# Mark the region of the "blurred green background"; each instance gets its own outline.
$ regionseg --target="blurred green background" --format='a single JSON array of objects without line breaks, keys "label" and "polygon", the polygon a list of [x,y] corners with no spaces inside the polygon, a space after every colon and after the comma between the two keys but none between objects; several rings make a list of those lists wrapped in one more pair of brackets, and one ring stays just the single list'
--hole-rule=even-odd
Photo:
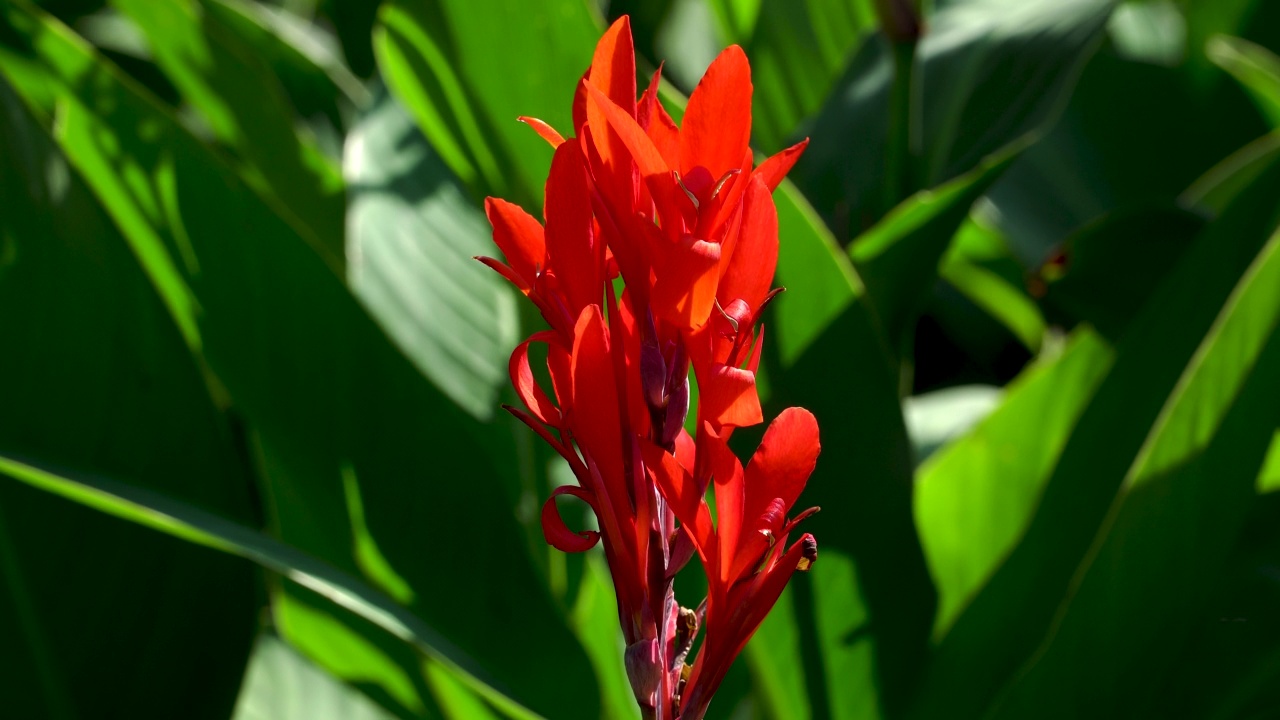
[{"label": "blurred green background", "polygon": [[[638,718],[624,672],[612,590],[599,551],[568,558],[543,544],[536,509],[566,474],[536,438],[504,413],[507,353],[541,321],[472,255],[494,253],[480,203],[487,194],[512,199],[537,215],[552,150],[514,118],[535,115],[568,133],[573,90],[607,21],[630,13],[644,77],[663,62],[664,99],[673,114],[721,47],[742,44],[754,67],[754,149],[765,155],[808,135],[809,151],[777,194],[782,248],[761,382],[769,416],[789,405],[808,406],[820,419],[824,452],[803,500],[824,510],[805,526],[820,539],[820,562],[793,582],[712,703],[715,718],[1280,718],[1280,57],[1280,2],[1253,0],[904,0],[0,0],[0,716],[18,718]],[[919,37],[878,19],[903,7],[921,14]],[[685,598],[703,582],[694,575],[676,583]]]}]

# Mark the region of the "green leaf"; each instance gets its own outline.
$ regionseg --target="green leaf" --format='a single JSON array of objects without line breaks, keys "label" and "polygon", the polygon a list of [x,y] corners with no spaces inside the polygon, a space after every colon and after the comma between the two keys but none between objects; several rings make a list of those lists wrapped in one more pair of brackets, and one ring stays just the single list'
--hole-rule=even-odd
[{"label": "green leaf", "polygon": [[1027,369],[1008,388],[1005,399],[992,414],[969,433],[938,452],[920,468],[915,488],[914,506],[917,525],[939,596],[939,610],[933,634],[943,637],[961,611],[1017,543],[1030,522],[1045,486],[1081,414],[1114,360],[1112,350],[1098,334],[1087,328],[1079,329],[1059,356],[1041,359]]},{"label": "green leaf", "polygon": [[[359,572],[341,475],[350,466],[358,479],[367,527],[386,560],[415,593],[411,611],[442,630],[527,705],[546,714],[592,715],[600,705],[587,659],[532,565],[506,493],[518,459],[511,438],[514,423],[481,424],[463,412],[414,368],[354,299],[335,269],[317,250],[156,105],[50,19],[8,5],[3,17],[34,25],[39,41],[32,46],[51,69],[67,67],[60,141],[137,253],[184,258],[178,267],[199,303],[198,330],[202,355],[249,426],[272,528],[283,540],[352,573]],[[511,647],[537,647],[544,662],[530,664]],[[584,678],[570,697],[559,692],[564,677]],[[124,166],[142,182],[124,182],[114,168]],[[502,618],[501,622],[479,622],[476,617]]]},{"label": "green leaf", "polygon": [[[139,484],[242,519],[252,517],[249,486],[234,428],[215,405],[216,389],[191,357],[184,336],[111,222],[38,122],[0,76],[0,268],[0,407],[0,452],[42,459],[87,471],[129,474]],[[69,718],[106,714],[134,718],[225,718],[233,703],[258,616],[258,582],[252,568],[5,482],[0,489],[0,642],[6,662],[0,681],[6,713],[18,717]]]},{"label": "green leaf", "polygon": [[750,667],[756,701],[763,705],[764,715],[775,720],[806,720],[812,716],[805,680],[803,658],[793,588],[787,587],[745,648],[745,657]]},{"label": "green leaf", "polygon": [[531,211],[539,207],[552,153],[548,144],[515,118],[523,115],[540,118],[567,135],[572,133],[571,108],[574,91],[591,58],[600,30],[586,3],[576,0],[507,1],[479,4],[458,0],[435,3],[424,0],[390,0],[382,5],[373,39],[379,66],[391,90],[411,112],[432,146],[476,198],[491,195],[519,202]]},{"label": "green leaf", "polygon": [[507,385],[507,360],[511,349],[519,342],[516,303],[507,283],[472,257],[495,254],[490,226],[399,104],[383,90],[348,137],[344,161],[349,189],[348,230],[349,281],[352,289],[409,359],[456,403],[481,421],[493,418],[499,390]]},{"label": "green leaf", "polygon": [[1274,128],[1280,128],[1280,57],[1263,47],[1243,39],[1220,35],[1210,38],[1205,51],[1211,61],[1232,75],[1245,89]]},{"label": "green leaf", "polygon": [[910,158],[904,192],[888,201],[882,185],[888,165],[885,149],[890,128],[889,90],[893,82],[893,62],[888,42],[878,36],[864,44],[812,126],[810,149],[796,167],[794,178],[816,207],[827,209],[829,222],[837,237],[852,238],[912,192],[938,185],[967,172],[1011,144],[1037,138],[1057,117],[1083,65],[1096,46],[1113,4],[1110,0],[969,0],[945,4],[931,19],[917,50],[910,120]]},{"label": "green leaf", "polygon": [[1040,649],[1004,694],[996,717],[1021,718],[1029,712],[1044,717],[1114,716],[1132,717],[1143,712],[1189,633],[1190,622],[1203,611],[1251,509],[1256,479],[1275,427],[1280,421],[1280,297],[1280,235],[1273,235],[1235,288],[1162,409],[1099,532],[1073,579],[1073,586]]},{"label": "green leaf", "polygon": [[861,277],[865,278],[870,299],[889,340],[896,347],[903,347],[914,328],[915,321],[937,279],[939,263],[946,252],[957,229],[968,215],[972,205],[1020,152],[1021,147],[1012,147],[982,162],[977,168],[934,189],[919,192],[898,206],[876,225],[856,238],[849,247],[849,253]]},{"label": "green leaf", "polygon": [[219,14],[204,12],[196,0],[175,0],[157,3],[146,0],[112,0],[113,4],[137,23],[145,35],[156,62],[207,122],[217,140],[233,149],[241,175],[258,193],[284,206],[280,210],[302,225],[331,255],[332,262],[342,262],[342,190],[340,172],[311,142],[304,141],[295,131],[293,112],[273,71],[251,46],[219,20]]},{"label": "green leaf", "polygon": [[766,152],[775,152],[781,149],[801,124],[820,109],[859,45],[876,28],[876,15],[870,0],[762,0],[753,31],[744,45],[752,64],[753,96],[753,138],[758,148]]},{"label": "green leaf", "polygon": [[[963,436],[975,425],[992,412],[1000,403],[1003,392],[1001,388],[985,385],[963,385],[936,390],[905,398],[903,402],[903,416],[913,448],[913,454],[917,467],[936,451]],[[917,488],[920,482],[917,478]]]},{"label": "green leaf", "polygon": [[[825,691],[809,689],[815,716],[822,717],[843,700],[847,687],[877,682],[879,703],[892,713],[904,702],[923,656],[934,611],[934,598],[912,519],[910,503],[911,451],[902,418],[898,393],[899,371],[857,272],[803,197],[785,183],[776,196],[780,228],[778,284],[790,288],[775,302],[772,343],[765,357],[770,389],[766,417],[791,404],[806,407],[818,417],[824,451],[800,501],[828,509],[805,523],[828,557],[831,551],[856,563],[857,587],[840,587],[837,603],[856,598],[868,615],[865,644],[838,665],[851,676],[827,680]],[[826,635],[846,622],[821,625],[802,620],[802,627],[813,628],[803,642],[812,648],[841,647],[844,635],[834,638]],[[821,669],[834,660],[806,657],[809,681],[823,677]],[[817,596],[798,615],[811,618],[825,600]]]},{"label": "green leaf", "polygon": [[391,720],[394,716],[312,664],[279,639],[269,635],[259,637],[231,720]]},{"label": "green leaf", "polygon": [[1250,143],[1221,161],[1199,178],[1179,196],[1178,201],[1180,205],[1214,216],[1221,213],[1226,206],[1280,155],[1280,132],[1273,132]]},{"label": "green leaf", "polygon": [[[356,614],[453,671],[472,690],[508,708],[520,707],[488,683],[478,665],[445,639],[443,635],[386,596],[344,572],[268,536],[172,498],[140,488],[104,478],[50,472],[34,465],[0,456],[0,475],[104,513],[203,547],[247,559],[286,578],[327,601]],[[537,717],[533,712],[516,710],[518,717]]]},{"label": "green leaf", "polygon": [[1280,599],[1280,494],[1256,498],[1241,536],[1213,587],[1212,598],[1192,623],[1192,636],[1186,641],[1153,699],[1151,715],[1223,718],[1263,717],[1280,702],[1280,617],[1273,611]]},{"label": "green leaf", "polygon": [[1207,226],[1131,322],[1115,349],[1116,361],[1080,417],[1047,482],[1035,514],[1020,542],[943,638],[926,677],[914,717],[932,717],[941,711],[955,718],[975,717],[986,711],[1004,685],[1033,654],[1068,591],[1074,573],[1105,518],[1112,501],[1159,411],[1235,284],[1270,235],[1280,216],[1273,199],[1280,190],[1280,166],[1273,165],[1215,221]]}]

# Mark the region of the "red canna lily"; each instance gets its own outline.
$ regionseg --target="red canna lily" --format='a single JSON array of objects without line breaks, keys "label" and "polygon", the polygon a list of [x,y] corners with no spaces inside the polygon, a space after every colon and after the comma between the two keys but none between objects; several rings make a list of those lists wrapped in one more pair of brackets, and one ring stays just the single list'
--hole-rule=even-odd
[{"label": "red canna lily", "polygon": [[[789,408],[775,419],[745,471],[726,443],[735,428],[763,422],[755,381],[763,340],[762,310],[777,293],[770,288],[778,256],[778,220],[771,194],[802,152],[805,141],[754,166],[749,146],[751,83],[747,56],[735,45],[716,58],[692,95],[680,128],[657,101],[658,73],[638,99],[630,23],[624,16],[605,32],[574,98],[574,132],[567,137],[540,120],[521,118],[556,149],[545,191],[544,225],[513,204],[489,197],[485,207],[506,262],[481,258],[533,300],[552,329],[535,334],[515,349],[510,362],[511,381],[525,409],[507,408],[563,456],[579,484],[555,489],[542,510],[546,541],[564,552],[583,552],[601,542],[615,586],[628,675],[645,718],[700,719],[725,674],[796,570],[806,570],[816,558],[816,541],[807,533],[788,547],[787,536],[807,511],[786,519],[816,463],[819,447],[816,419],[803,409]],[[673,578],[696,553],[709,578],[709,594],[697,611],[676,603]],[[566,494],[587,503],[599,521],[599,530],[570,531],[559,514],[555,498]],[[538,384],[530,364],[530,345],[544,343],[551,393]],[[693,438],[684,429],[690,408],[689,371],[700,385]],[[701,627],[706,632],[694,662],[685,663]],[[715,522],[704,496],[712,486],[719,513]],[[612,284],[620,275],[626,287],[619,295]]]}]

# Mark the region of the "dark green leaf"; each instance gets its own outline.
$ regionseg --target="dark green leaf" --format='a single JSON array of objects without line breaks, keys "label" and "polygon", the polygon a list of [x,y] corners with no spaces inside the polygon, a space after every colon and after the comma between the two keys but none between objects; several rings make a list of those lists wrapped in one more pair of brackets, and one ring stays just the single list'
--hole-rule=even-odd
[{"label": "dark green leaf", "polygon": [[[0,408],[0,452],[43,458],[86,471],[129,474],[137,483],[241,519],[251,518],[250,483],[236,430],[215,407],[212,387],[191,356],[181,333],[108,217],[4,79],[0,78],[0,257]],[[0,677],[6,715],[28,718],[65,718],[109,715],[136,718],[225,718],[233,703],[258,616],[257,579],[249,567],[5,482],[0,490],[0,640],[6,671]]]},{"label": "dark green leaf", "polygon": [[804,121],[819,110],[860,43],[877,25],[871,0],[764,0],[760,5],[753,32],[744,44],[752,65],[753,95],[753,140],[763,152],[777,152]]},{"label": "dark green leaf", "polygon": [[1280,298],[1280,233],[1273,235],[1240,280],[1166,402],[1084,560],[1040,649],[1003,694],[996,717],[1132,717],[1143,713],[1190,632],[1190,623],[1204,610],[1255,499],[1254,486],[1275,426],[1280,422]]},{"label": "dark green leaf", "polygon": [[1273,165],[1214,222],[1206,227],[1132,321],[1116,348],[1116,361],[1078,421],[1048,481],[1035,514],[1023,538],[942,640],[915,709],[917,717],[934,717],[941,711],[955,718],[975,717],[986,711],[1002,687],[1032,655],[1053,620],[1081,559],[1085,555],[1147,433],[1228,295],[1274,229],[1280,213],[1273,200],[1280,188],[1280,166]]},{"label": "dark green leaf", "polygon": [[449,643],[442,634],[381,593],[348,574],[268,536],[185,503],[145,489],[103,478],[54,473],[34,465],[0,456],[0,475],[104,513],[203,547],[247,559],[290,580],[327,601],[356,614],[430,658],[449,667],[473,689],[519,717],[536,717],[487,683],[476,663]]},{"label": "dark green leaf", "polygon": [[909,124],[910,154],[904,192],[889,200],[882,185],[889,163],[885,150],[890,126],[889,92],[894,73],[889,43],[878,37],[864,44],[813,125],[811,147],[796,169],[796,180],[817,207],[825,209],[837,237],[850,238],[869,226],[912,191],[932,187],[963,174],[1011,143],[1041,134],[1056,117],[1099,37],[1113,4],[1110,0],[968,0],[946,4],[930,19],[927,33],[918,46]]},{"label": "dark green leaf", "polygon": [[233,149],[241,175],[258,193],[281,204],[287,217],[295,219],[327,249],[336,263],[342,260],[342,188],[340,172],[312,143],[300,138],[294,129],[295,119],[281,85],[268,64],[256,53],[254,47],[221,22],[217,13],[204,12],[196,0],[175,0],[157,3],[146,0],[112,0],[113,4],[135,21],[144,33],[157,63],[207,123],[216,139]]},{"label": "dark green leaf", "polygon": [[[345,472],[357,477],[368,527],[386,560],[414,591],[412,611],[439,629],[528,705],[547,714],[592,715],[600,705],[594,685],[583,681],[569,698],[559,691],[564,677],[590,678],[588,660],[532,567],[504,493],[503,475],[517,462],[509,425],[478,424],[420,375],[363,310],[322,255],[182,129],[53,21],[37,15],[40,40],[35,47],[52,69],[66,67],[66,98],[61,143],[139,255],[167,256],[199,302],[198,331],[203,356],[251,427],[274,529],[285,541],[353,573],[359,571],[343,484]],[[125,185],[114,167],[132,167],[146,182]],[[543,661],[531,664],[511,647],[537,647]],[[33,16],[12,6],[4,16],[31,23]]]},{"label": "dark green leaf", "polygon": [[567,135],[572,134],[571,107],[575,87],[589,64],[600,31],[586,4],[578,0],[504,1],[480,4],[459,0],[437,3],[424,0],[390,0],[383,4],[373,40],[380,68],[391,90],[411,112],[434,149],[475,196],[493,195],[521,203],[532,211],[539,206],[552,154],[550,146],[515,118],[525,115],[540,118]]}]

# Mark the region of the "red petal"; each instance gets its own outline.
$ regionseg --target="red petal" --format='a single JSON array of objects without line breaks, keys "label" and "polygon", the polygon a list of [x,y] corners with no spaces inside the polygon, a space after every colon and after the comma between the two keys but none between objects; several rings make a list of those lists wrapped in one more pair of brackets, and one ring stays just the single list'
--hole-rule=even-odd
[{"label": "red petal", "polygon": [[509,372],[514,389],[521,400],[539,421],[559,428],[561,421],[561,415],[559,409],[553,403],[535,379],[530,366],[528,354],[529,345],[534,342],[542,342],[550,345],[557,336],[552,332],[544,331],[536,334],[516,347],[509,360]]},{"label": "red petal", "polygon": [[575,339],[571,360],[572,394],[572,412],[569,423],[583,454],[593,460],[600,473],[615,517],[621,518],[631,516],[623,464],[621,419],[608,336],[599,306],[589,305],[582,311],[575,328]]},{"label": "red petal", "polygon": [[740,47],[733,45],[724,50],[712,63],[690,97],[681,131],[681,174],[686,175],[696,167],[704,167],[713,178],[719,178],[726,172],[740,166],[750,139],[752,87],[748,60]]},{"label": "red petal", "polygon": [[771,499],[782,498],[785,508],[791,509],[815,467],[820,450],[818,425],[813,415],[805,409],[793,407],[785,410],[770,424],[759,447],[746,468],[747,501],[744,511],[746,519],[762,515]]},{"label": "red petal", "polygon": [[646,182],[662,217],[676,217],[678,205],[674,202],[674,194],[677,190],[670,175],[670,168],[653,142],[631,115],[615,104],[598,88],[588,82],[587,113],[596,148],[605,167],[615,173],[622,173],[624,169],[620,159],[607,154],[612,146],[601,137],[611,135],[619,139]]},{"label": "red petal", "polygon": [[778,254],[778,216],[769,190],[761,179],[752,177],[742,203],[743,213],[738,236],[717,293],[723,306],[741,298],[752,309],[756,308],[768,292],[776,269]]},{"label": "red petal", "polygon": [[539,119],[525,116],[519,116],[518,121],[523,122],[530,126],[540,136],[555,148],[556,148],[565,141],[562,135],[547,123]]},{"label": "red petal", "polygon": [[695,329],[705,324],[714,306],[721,249],[719,244],[696,239],[686,234],[678,244],[667,244],[656,268],[658,274],[651,299],[653,310],[664,319],[682,329]]},{"label": "red petal", "polygon": [[601,90],[589,82],[585,84],[588,92],[588,117],[593,118],[598,113],[600,121],[588,120],[594,132],[599,132],[605,128],[611,129],[622,141],[644,176],[658,175],[666,176],[670,170],[651,140],[631,115],[617,105]]},{"label": "red petal", "polygon": [[782,180],[795,164],[807,146],[810,139],[806,138],[799,143],[768,158],[757,167],[753,173],[753,177],[759,177],[771,191],[775,190]]},{"label": "red petal", "polygon": [[547,543],[564,552],[583,552],[594,546],[599,540],[599,533],[589,530],[574,532],[567,527],[559,513],[555,498],[563,494],[571,495],[584,501],[597,512],[590,493],[580,487],[571,485],[556,488],[544,504],[541,515],[541,521],[544,537]]},{"label": "red petal", "polygon": [[613,23],[598,41],[587,77],[591,84],[599,88],[617,105],[634,118],[636,114],[636,69],[632,35],[628,16],[624,15]]},{"label": "red petal", "polygon": [[485,201],[486,214],[493,228],[493,238],[514,272],[525,280],[528,287],[532,287],[545,261],[546,249],[543,227],[538,221],[517,205],[498,198],[488,197]]},{"label": "red petal", "polygon": [[721,364],[713,364],[708,378],[699,377],[700,407],[700,418],[718,428],[726,426],[743,427],[761,423],[763,419],[753,373]]},{"label": "red petal", "polygon": [[668,113],[658,97],[658,91],[660,84],[661,66],[653,75],[650,85],[643,95],[637,107],[637,118],[669,167],[678,167],[680,158],[679,131],[677,125]]},{"label": "red petal", "polygon": [[743,469],[738,459],[723,440],[719,438],[709,426],[704,426],[704,431],[700,436],[700,450],[710,454],[717,510],[717,532],[719,543],[719,566],[716,574],[725,590],[732,584],[732,569],[735,564],[733,555],[737,550],[744,523],[743,512],[745,494]]},{"label": "red petal", "polygon": [[712,566],[716,539],[709,510],[691,475],[682,467],[674,456],[647,440],[641,440],[641,454],[656,486],[672,508],[677,518],[689,534],[704,564]]},{"label": "red petal", "polygon": [[494,270],[514,285],[526,296],[531,293],[532,288],[528,283],[525,278],[518,274],[514,270],[497,259],[480,256],[474,258],[490,268]]},{"label": "red petal", "polygon": [[562,144],[555,152],[546,186],[544,211],[546,218],[545,238],[549,265],[554,271],[567,298],[567,303],[571,316],[576,317],[586,305],[600,304],[603,291],[602,268],[593,245],[593,222],[587,174],[578,140],[573,138]]}]

